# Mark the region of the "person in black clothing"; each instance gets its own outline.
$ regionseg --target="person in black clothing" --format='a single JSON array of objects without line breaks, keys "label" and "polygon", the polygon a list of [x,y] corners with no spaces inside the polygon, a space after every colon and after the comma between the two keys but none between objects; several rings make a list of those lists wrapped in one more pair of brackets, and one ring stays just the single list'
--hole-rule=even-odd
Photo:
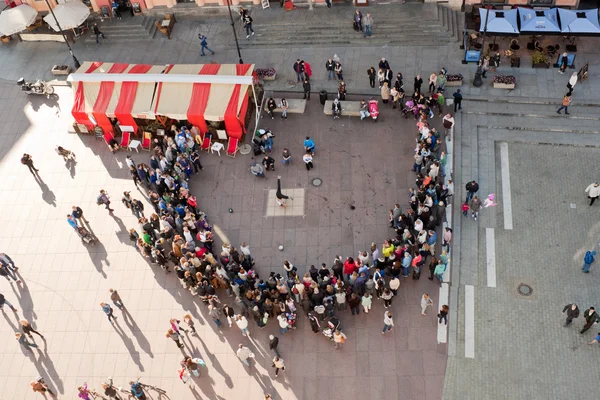
[{"label": "person in black clothing", "polygon": [[380,69],[386,70],[390,69],[390,66],[388,61],[384,58],[382,58],[378,65]]},{"label": "person in black clothing", "polygon": [[300,59],[297,59],[295,63],[293,64],[293,68],[296,73],[297,77],[297,82],[302,82],[300,81],[304,80],[304,67]]},{"label": "person in black clothing", "polygon": [[422,84],[423,84],[423,80],[420,75],[417,75],[414,79],[414,91],[420,93]]},{"label": "person in black clothing", "polygon": [[191,160],[196,174],[200,171],[198,170],[203,170],[203,167],[200,161],[200,157],[198,151],[196,150],[191,153],[190,158]]},{"label": "person in black clothing", "polygon": [[267,106],[268,112],[272,119],[274,119],[274,115],[273,113],[276,107],[277,107],[275,102],[273,98],[272,97],[268,99]]},{"label": "person in black clothing", "polygon": [[567,316],[565,326],[567,326],[571,324],[573,320],[574,319],[578,318],[580,313],[579,309],[577,305],[573,303],[574,304],[569,304],[564,307],[563,312],[563,313],[567,312]]},{"label": "person in black clothing", "polygon": [[93,32],[96,38],[96,43],[99,44],[99,39],[100,35],[103,39],[106,39],[105,35],[102,33],[97,25],[97,23],[94,23],[93,28]]},{"label": "person in black clothing", "polygon": [[376,72],[374,67],[370,67],[372,68],[369,68],[368,73],[370,85],[373,89],[375,87],[375,83],[377,75],[377,72]]},{"label": "person in black clothing", "polygon": [[330,276],[330,272],[325,263],[322,263],[321,271],[320,269],[318,272],[318,273],[321,279],[323,279]]},{"label": "person in black clothing", "polygon": [[454,110],[455,114],[458,108],[460,110],[462,109],[461,105],[462,99],[462,95],[459,88],[457,91],[453,94],[454,100]]},{"label": "person in black clothing", "polygon": [[252,25],[253,19],[247,14],[242,17],[242,19],[243,23],[246,30],[247,35],[246,38],[249,39],[250,35],[255,33],[252,27]]},{"label": "person in black clothing", "polygon": [[594,325],[600,322],[600,318],[593,307],[590,307],[589,309],[585,311],[583,315],[586,321],[586,323],[580,332],[582,334],[588,330]]},{"label": "person in black clothing", "polygon": [[21,159],[21,163],[27,166],[32,174],[33,175],[39,175],[36,173],[40,171],[34,167],[34,164],[32,159],[30,155],[26,153],[25,152],[23,156]]},{"label": "person in black clothing", "polygon": [[402,73],[399,72],[397,75],[395,85],[396,90],[400,91],[403,87],[403,77]]},{"label": "person in black clothing", "polygon": [[270,335],[269,338],[269,349],[272,350],[277,357],[280,357],[278,350],[277,346],[278,348],[279,339],[273,335]]},{"label": "person in black clothing", "polygon": [[328,80],[331,80],[331,77],[334,76],[335,78],[334,67],[334,63],[332,59],[330,57],[326,62],[325,66],[327,71]]},{"label": "person in black clothing", "polygon": [[305,78],[303,85],[304,92],[304,96],[303,99],[311,100],[310,99],[310,94],[311,86],[308,80],[306,79]]},{"label": "person in black clothing", "polygon": [[267,171],[268,171],[270,167],[273,172],[274,170],[275,160],[271,157],[269,155],[265,155],[265,156],[262,162],[263,165]]},{"label": "person in black clothing", "polygon": [[72,215],[75,219],[79,221],[80,224],[82,224],[82,221],[86,223],[88,223],[83,214],[83,213],[82,209],[78,206],[73,206],[72,209]]},{"label": "person in black clothing", "polygon": [[472,181],[467,183],[465,187],[467,191],[467,193],[466,202],[469,203],[470,201],[474,196],[477,191],[478,191],[479,187],[476,181]]}]

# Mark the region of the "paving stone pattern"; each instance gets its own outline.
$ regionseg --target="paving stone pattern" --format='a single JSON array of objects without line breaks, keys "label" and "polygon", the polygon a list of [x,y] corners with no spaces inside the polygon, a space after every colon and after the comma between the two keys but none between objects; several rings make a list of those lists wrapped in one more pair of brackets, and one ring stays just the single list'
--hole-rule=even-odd
[{"label": "paving stone pattern", "polygon": [[[171,399],[260,399],[268,391],[277,399],[313,399],[325,392],[330,399],[441,399],[447,346],[436,344],[437,325],[433,309],[426,318],[420,315],[420,296],[427,291],[437,301],[437,286],[427,279],[404,281],[392,307],[396,324],[392,334],[381,335],[384,308],[376,301],[372,313],[352,317],[348,310],[340,317],[349,340],[340,352],[321,334],[314,335],[303,317],[299,316],[298,329],[282,336],[273,320],[261,331],[251,322],[252,339],[243,338],[236,327],[217,329],[201,303],[180,287],[176,278],[147,263],[131,245],[126,230],[137,225],[132,215],[120,202],[120,193],[129,189],[134,197],[147,200],[135,189],[127,171],[124,151],[112,156],[101,140],[66,133],[71,119],[72,96],[69,88],[57,87],[61,112],[56,116],[56,102],[25,96],[16,86],[1,84],[0,110],[4,123],[0,128],[0,170],[3,177],[3,194],[0,198],[0,248],[14,258],[25,283],[22,287],[0,280],[0,292],[20,310],[16,316],[6,307],[0,323],[0,398],[11,400],[40,398],[29,386],[30,380],[41,374],[61,398],[75,398],[77,386],[87,381],[95,389],[110,375],[119,386],[140,375],[142,381],[164,388]],[[268,172],[268,180],[259,180],[249,173],[250,156],[202,155],[205,170],[192,180],[192,190],[211,222],[237,246],[241,240],[249,242],[262,275],[273,269],[282,273],[281,263],[286,257],[304,272],[306,264],[333,261],[334,254],[355,255],[373,240],[380,244],[391,232],[387,226],[387,209],[395,202],[405,203],[413,177],[409,170],[414,136],[414,123],[403,119],[397,111],[382,110],[379,123],[347,117],[335,121],[323,115],[321,105],[313,98],[304,116],[290,115],[288,120],[260,121],[275,132],[276,172]],[[282,174],[283,190],[305,188],[306,217],[265,217],[267,192],[276,186],[276,174]],[[72,204],[80,205],[100,243],[85,247],[64,220]],[[198,338],[184,333],[184,351],[180,351],[165,335],[170,317],[182,318],[189,311],[197,321]],[[180,382],[176,373],[183,352],[204,358],[208,367],[189,389]],[[46,338],[46,342],[34,337],[41,350],[22,350],[13,335],[22,316],[30,320]],[[125,314],[115,309],[117,324],[111,327],[98,303],[109,300],[108,288],[118,289],[128,310]],[[268,344],[268,334],[280,336],[280,350],[288,369],[275,379]],[[308,173],[300,161],[303,137],[309,133],[316,142],[315,168]],[[256,355],[257,365],[248,371],[233,353],[240,342],[250,346]],[[31,153],[44,183],[41,188],[19,160],[23,152]],[[78,162],[70,172],[53,149],[58,144],[76,153]],[[96,192],[102,187],[111,194],[114,217],[95,204]],[[284,168],[278,155],[284,145],[291,150],[295,162]],[[312,176],[322,177],[323,185],[317,189],[307,184]],[[147,161],[149,152],[132,153],[136,162]],[[282,253],[273,248],[282,240],[286,248]],[[223,294],[223,302],[232,300]]]},{"label": "paving stone pattern", "polygon": [[[448,367],[444,398],[485,399],[508,398],[522,399],[565,398],[585,398],[587,389],[582,382],[594,382],[599,372],[596,357],[597,347],[585,345],[594,338],[599,329],[593,328],[583,335],[578,334],[583,322],[582,316],[569,327],[564,327],[564,316],[561,312],[564,305],[575,301],[583,311],[596,303],[595,288],[598,281],[597,273],[584,274],[580,271],[584,252],[597,245],[599,233],[593,207],[589,207],[584,191],[589,183],[597,179],[593,165],[599,154],[600,149],[566,145],[556,146],[516,143],[509,143],[509,151],[514,227],[511,232],[496,226],[496,257],[498,288],[485,287],[485,241],[479,240],[478,257],[479,271],[475,302],[476,358],[471,360],[461,357],[451,358]],[[517,287],[521,282],[533,286],[533,296],[524,297],[517,294]],[[497,193],[502,193],[499,171],[495,184]],[[479,237],[483,238],[484,230],[480,223]],[[500,212],[501,202],[495,211]]]}]

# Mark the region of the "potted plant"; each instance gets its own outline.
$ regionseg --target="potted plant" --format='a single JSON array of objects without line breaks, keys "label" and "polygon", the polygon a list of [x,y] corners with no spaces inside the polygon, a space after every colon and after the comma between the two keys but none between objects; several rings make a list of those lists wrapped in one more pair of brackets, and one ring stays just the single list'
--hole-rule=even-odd
[{"label": "potted plant", "polygon": [[71,70],[70,66],[66,65],[54,65],[51,71],[53,75],[67,75],[69,74]]},{"label": "potted plant", "polygon": [[275,80],[276,76],[276,70],[273,68],[267,68],[263,69],[256,69],[255,71],[258,78],[261,79],[270,81]]},{"label": "potted plant", "polygon": [[511,67],[514,67],[519,68],[520,66],[520,58],[518,55],[514,54],[510,57],[511,65]]},{"label": "potted plant", "polygon": [[535,50],[532,54],[532,68],[549,68],[550,66],[550,60],[549,56],[545,53],[539,50]]},{"label": "potted plant", "polygon": [[446,76],[446,86],[461,86],[463,82],[463,78],[462,74],[449,74],[447,75]]},{"label": "potted plant", "polygon": [[515,77],[511,75],[495,75],[492,80],[494,89],[495,88],[506,89],[514,89],[516,85],[516,77]]}]

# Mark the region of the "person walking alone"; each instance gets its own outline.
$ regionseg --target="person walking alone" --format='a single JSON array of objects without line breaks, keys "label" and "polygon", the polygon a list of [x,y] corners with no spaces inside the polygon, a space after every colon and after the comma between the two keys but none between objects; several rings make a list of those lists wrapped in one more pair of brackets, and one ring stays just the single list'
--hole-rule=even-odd
[{"label": "person walking alone", "polygon": [[117,317],[116,318],[113,314],[113,310],[111,306],[103,302],[101,302],[100,305],[102,309],[107,316],[110,323],[113,324]]},{"label": "person walking alone", "polygon": [[48,392],[51,396],[56,397],[55,393],[53,392],[52,391],[44,381],[45,380],[41,377],[40,377],[36,379],[38,380],[32,381],[30,383],[30,387],[31,385],[33,391],[41,393],[45,398],[45,393]]},{"label": "person walking alone", "polygon": [[449,310],[449,306],[447,305],[442,305],[440,311],[437,316],[439,320],[439,324],[441,324],[443,320],[446,326],[447,324],[447,318]]},{"label": "person walking alone", "polygon": [[205,56],[205,49],[211,52],[212,55],[216,54],[215,53],[213,50],[208,47],[207,42],[207,37],[204,35],[200,33],[198,35],[199,40],[200,38],[201,48],[201,56]]},{"label": "person walking alone", "polygon": [[15,333],[15,337],[18,342],[27,349],[31,351],[31,348],[38,348],[37,344],[36,343],[27,341],[27,340],[24,334],[20,333]]},{"label": "person walking alone", "polygon": [[32,340],[33,338],[32,333],[34,333],[44,339],[44,336],[34,329],[31,325],[26,319],[23,319],[19,321],[22,330],[24,334],[28,335]]},{"label": "person walking alone", "polygon": [[97,204],[100,205],[104,204],[106,209],[109,210],[109,213],[115,212],[113,211],[115,210],[110,208],[110,199],[107,192],[104,190],[100,190],[99,196],[97,198]]},{"label": "person walking alone", "polygon": [[309,81],[307,80],[309,79],[305,79],[303,85],[304,95],[303,99],[310,100],[310,96],[311,86]]},{"label": "person walking alone", "polygon": [[372,35],[372,31],[373,19],[370,13],[367,13],[366,18],[365,16],[363,20],[364,30],[364,37],[370,36]]},{"label": "person walking alone", "polygon": [[93,28],[93,32],[95,36],[96,40],[96,43],[99,44],[99,39],[100,35],[103,39],[106,39],[105,35],[101,32],[99,26],[98,28],[97,23],[94,23]]},{"label": "person walking alone", "polygon": [[251,34],[254,35],[255,33],[252,26],[253,19],[247,14],[245,14],[242,18],[243,23],[246,30],[247,35],[246,37],[248,40]]},{"label": "person walking alone", "polygon": [[243,345],[244,344],[239,344],[238,350],[236,352],[237,357],[247,366],[249,367],[251,366],[249,360],[249,359],[254,357],[254,355],[249,348]]},{"label": "person walking alone", "polygon": [[27,166],[29,169],[32,175],[36,176],[40,175],[36,173],[40,171],[39,170],[35,168],[31,155],[24,153],[22,158],[21,159],[21,163]]},{"label": "person walking alone", "polygon": [[428,315],[426,313],[427,308],[433,305],[433,301],[426,292],[425,294],[423,294],[421,301],[421,305],[422,315],[424,316]]},{"label": "person walking alone", "polygon": [[564,326],[568,326],[572,323],[573,319],[575,319],[579,317],[580,313],[580,311],[577,305],[573,303],[574,304],[568,304],[564,307],[563,312],[564,313],[566,312],[567,316],[566,321]]},{"label": "person walking alone", "polygon": [[457,110],[462,110],[462,106],[461,105],[463,97],[462,96],[460,89],[457,89],[455,93],[453,94],[454,100],[454,111],[456,114]]},{"label": "person walking alone", "polygon": [[384,326],[382,332],[382,334],[384,334],[388,331],[392,332],[394,324],[392,316],[392,314],[389,310],[384,313]]},{"label": "person walking alone", "polygon": [[571,92],[568,92],[563,98],[561,107],[558,108],[557,113],[560,114],[561,114],[561,110],[565,109],[565,114],[567,115],[571,114],[568,111],[568,107],[570,106],[571,102]]},{"label": "person walking alone", "polygon": [[584,191],[588,194],[588,198],[590,199],[590,207],[594,202],[594,201],[600,197],[600,183],[596,182],[591,184]]},{"label": "person walking alone", "polygon": [[594,256],[596,255],[596,251],[587,251],[584,257],[584,263],[582,267],[582,271],[585,273],[589,273],[589,272],[591,265],[595,260]]},{"label": "person walking alone", "polygon": [[270,335],[269,338],[269,349],[272,350],[277,357],[280,357],[278,350],[279,339],[275,336],[274,335]]},{"label": "person walking alone", "polygon": [[285,367],[284,360],[278,356],[274,357],[272,366],[275,368],[275,377],[277,377],[279,372],[279,370],[285,371]]},{"label": "person walking alone", "polygon": [[597,324],[600,320],[600,318],[596,312],[594,307],[590,307],[589,309],[585,311],[583,315],[586,321],[586,323],[580,332],[582,334],[589,330],[592,326],[593,325]]}]

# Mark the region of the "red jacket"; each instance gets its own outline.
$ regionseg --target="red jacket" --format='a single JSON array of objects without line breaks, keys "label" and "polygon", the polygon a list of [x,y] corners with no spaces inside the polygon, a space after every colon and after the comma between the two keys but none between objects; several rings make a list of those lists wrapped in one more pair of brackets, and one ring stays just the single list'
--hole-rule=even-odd
[{"label": "red jacket", "polygon": [[348,260],[347,259],[344,263],[344,274],[348,275],[353,273],[355,271],[356,267],[355,263]]}]

